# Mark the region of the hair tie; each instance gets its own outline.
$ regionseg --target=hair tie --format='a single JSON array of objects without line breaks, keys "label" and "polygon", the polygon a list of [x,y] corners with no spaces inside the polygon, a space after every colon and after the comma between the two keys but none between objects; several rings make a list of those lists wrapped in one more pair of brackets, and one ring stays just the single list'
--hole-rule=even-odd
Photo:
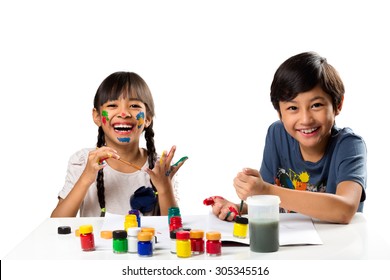
[{"label": "hair tie", "polygon": [[101,212],[100,217],[105,217],[106,208],[101,208]]}]

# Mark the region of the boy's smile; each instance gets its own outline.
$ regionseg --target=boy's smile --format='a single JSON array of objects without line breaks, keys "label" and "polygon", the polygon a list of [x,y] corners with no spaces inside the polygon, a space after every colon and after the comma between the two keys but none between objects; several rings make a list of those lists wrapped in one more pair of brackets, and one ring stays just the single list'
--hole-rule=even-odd
[{"label": "boy's smile", "polygon": [[309,91],[298,94],[293,100],[280,102],[280,118],[283,123],[286,130],[292,137],[298,141],[303,159],[307,161],[316,162],[321,159],[325,151],[329,138],[331,134],[331,130],[335,122],[335,116],[341,111],[341,105],[336,109],[333,108],[331,97],[319,87],[316,87]]}]

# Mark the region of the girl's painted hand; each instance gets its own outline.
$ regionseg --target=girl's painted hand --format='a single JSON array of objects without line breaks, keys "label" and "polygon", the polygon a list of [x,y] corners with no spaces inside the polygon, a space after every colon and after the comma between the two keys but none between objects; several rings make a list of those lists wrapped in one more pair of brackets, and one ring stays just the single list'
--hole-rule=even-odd
[{"label": "girl's painted hand", "polygon": [[245,200],[249,196],[260,194],[262,194],[265,185],[263,180],[258,170],[255,169],[245,168],[244,167],[243,171],[239,172],[235,178],[234,178],[233,182],[236,192],[238,196],[241,200]]},{"label": "girl's painted hand", "polygon": [[208,204],[209,202],[213,201],[213,203],[208,205],[211,205],[213,214],[215,214],[219,219],[227,221],[233,221],[236,216],[238,215],[238,211],[237,206],[233,203],[219,196],[214,196],[207,199],[205,199],[204,204]]},{"label": "girl's painted hand", "polygon": [[148,169],[145,170],[150,176],[153,183],[156,187],[156,189],[158,185],[164,185],[171,182],[172,178],[181,167],[188,158],[189,157],[184,157],[180,159],[176,164],[171,165],[172,160],[176,151],[176,146],[173,146],[167,154],[164,150],[160,158],[158,158],[153,169],[152,170]]},{"label": "girl's painted hand", "polygon": [[96,179],[96,176],[99,170],[104,168],[104,167],[108,164],[104,161],[109,158],[114,158],[118,159],[119,157],[116,150],[113,149],[109,147],[104,146],[104,147],[99,148],[90,152],[89,152],[87,164],[84,170],[83,174],[85,179],[89,179],[91,181],[91,185]]}]

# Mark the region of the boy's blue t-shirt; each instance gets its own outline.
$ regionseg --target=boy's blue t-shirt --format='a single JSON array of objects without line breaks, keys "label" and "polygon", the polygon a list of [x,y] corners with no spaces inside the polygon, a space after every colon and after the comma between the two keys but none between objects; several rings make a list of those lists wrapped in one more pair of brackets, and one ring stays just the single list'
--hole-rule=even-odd
[{"label": "boy's blue t-shirt", "polygon": [[358,211],[362,212],[364,204],[367,178],[367,168],[366,166],[367,154],[366,146],[363,138],[357,135],[349,128],[340,129],[335,126],[332,128],[331,135],[325,154],[322,159],[314,163],[303,160],[300,152],[299,143],[287,133],[281,121],[275,121],[268,129],[260,173],[264,180],[270,183],[279,185],[287,188],[317,192],[335,193],[337,185],[343,181],[353,181],[359,183],[363,189],[361,200]]}]

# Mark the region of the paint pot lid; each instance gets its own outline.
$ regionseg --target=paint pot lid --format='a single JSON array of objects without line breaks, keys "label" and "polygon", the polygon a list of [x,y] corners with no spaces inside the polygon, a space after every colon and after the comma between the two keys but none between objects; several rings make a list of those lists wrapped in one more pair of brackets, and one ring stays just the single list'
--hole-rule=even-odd
[{"label": "paint pot lid", "polygon": [[131,227],[127,229],[127,232],[128,236],[137,237],[138,233],[142,230],[141,229],[140,227]]},{"label": "paint pot lid", "polygon": [[206,239],[209,240],[220,240],[221,238],[221,233],[217,231],[209,231],[211,232],[207,232],[206,235]]},{"label": "paint pot lid", "polygon": [[59,235],[60,234],[70,234],[71,232],[71,227],[69,226],[59,226],[57,231]]},{"label": "paint pot lid", "polygon": [[204,236],[204,232],[203,230],[193,229],[195,230],[191,230],[190,233],[190,238],[203,238]]},{"label": "paint pot lid", "polygon": [[235,222],[239,224],[248,224],[248,218],[240,216],[236,216],[235,218]]},{"label": "paint pot lid", "polygon": [[104,239],[111,239],[113,238],[113,234],[112,231],[106,230],[100,232],[100,237]]},{"label": "paint pot lid", "polygon": [[138,216],[140,216],[140,211],[136,209],[132,209],[128,211],[128,214],[132,214]]},{"label": "paint pot lid", "polygon": [[142,227],[141,230],[141,232],[149,232],[153,234],[151,235],[155,235],[155,228],[151,227]]},{"label": "paint pot lid", "polygon": [[123,239],[127,238],[127,231],[123,230],[114,230],[112,233],[113,240],[114,239]]},{"label": "paint pot lid", "polygon": [[142,231],[138,233],[138,240],[141,241],[151,241],[153,237],[153,234],[150,232],[142,232]]},{"label": "paint pot lid", "polygon": [[190,233],[189,231],[179,230],[181,231],[177,231],[176,234],[176,239],[181,240],[185,240],[190,238]]},{"label": "paint pot lid", "polygon": [[89,224],[85,225],[83,225],[79,227],[79,233],[82,234],[88,234],[93,232],[93,226]]}]

